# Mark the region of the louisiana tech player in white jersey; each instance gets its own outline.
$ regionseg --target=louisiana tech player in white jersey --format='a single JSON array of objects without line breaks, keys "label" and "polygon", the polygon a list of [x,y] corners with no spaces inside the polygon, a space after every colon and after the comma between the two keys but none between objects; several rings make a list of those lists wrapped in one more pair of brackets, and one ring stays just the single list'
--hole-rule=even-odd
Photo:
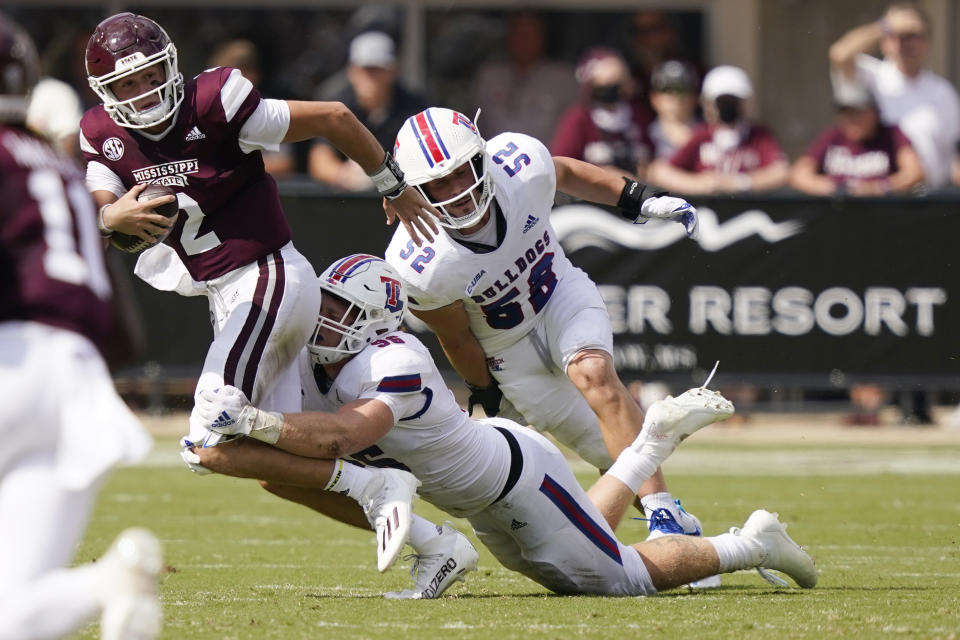
[{"label": "louisiana tech player in white jersey", "polygon": [[[633,440],[643,420],[642,412],[619,379],[613,366],[611,321],[595,284],[580,270],[571,265],[548,223],[557,190],[580,198],[618,206],[634,222],[654,217],[682,220],[691,232],[695,229],[695,210],[687,203],[584,162],[552,156],[539,140],[517,133],[504,133],[484,142],[475,125],[461,113],[435,107],[409,118],[399,133],[394,151],[408,179],[440,212],[445,234],[419,248],[401,230],[393,237],[385,256],[409,287],[411,311],[433,329],[451,362],[471,387],[470,405],[481,403],[488,414],[514,417],[551,434],[602,470]],[[659,472],[640,492],[651,515],[651,530],[700,533],[695,520],[676,507]],[[512,406],[501,406],[500,393]]]},{"label": "louisiana tech player in white jersey", "polygon": [[[456,404],[424,346],[415,337],[398,331],[404,303],[403,288],[394,270],[382,260],[368,255],[352,255],[334,264],[322,275],[323,299],[318,324],[301,365],[306,413],[280,415],[258,410],[234,387],[202,395],[197,409],[214,432],[246,435],[296,455],[341,455],[349,447],[364,464],[408,468],[422,481],[421,496],[452,514],[467,517],[481,540],[507,568],[520,572],[557,593],[644,595],[716,572],[756,566],[771,557],[757,537],[761,528],[790,551],[788,563],[778,559],[772,568],[785,569],[804,587],[816,583],[812,560],[782,534],[782,526],[768,512],[756,512],[740,534],[707,539],[686,539],[683,545],[660,540],[630,546],[619,543],[612,531],[641,484],[685,436],[734,412],[732,405],[717,393],[701,388],[661,402],[650,413],[651,423],[586,497],[559,450],[536,432],[503,419],[470,420]],[[431,563],[417,573],[417,589],[397,594],[403,597],[436,597],[460,574],[476,565],[476,553],[436,543],[446,536],[427,524],[424,533],[410,532],[419,563]],[[324,497],[299,491],[289,498],[317,509]]]},{"label": "louisiana tech player in white jersey", "polygon": [[[418,249],[406,233],[396,233],[386,252],[386,258],[400,273],[407,285],[412,307],[425,310],[440,308],[462,299],[469,317],[471,329],[487,354],[495,353],[515,343],[531,331],[558,286],[574,268],[565,254],[548,219],[557,187],[553,161],[547,149],[538,140],[522,134],[505,133],[486,142],[486,151],[495,166],[491,174],[496,197],[490,205],[493,211],[491,230],[497,236],[489,251],[475,252],[476,241],[454,234],[442,234],[431,244]],[[573,276],[571,285],[583,287],[582,295],[588,295],[596,287],[586,278]],[[496,171],[497,164],[503,167],[521,167],[511,171]],[[473,126],[468,120],[462,127]]]},{"label": "louisiana tech player in white jersey", "polygon": [[[444,231],[436,240],[419,247],[399,228],[384,255],[409,288],[411,312],[434,330],[450,361],[472,389],[468,408],[481,403],[487,414],[513,418],[551,434],[598,468],[607,469],[615,457],[634,440],[644,418],[641,410],[617,376],[612,357],[612,326],[600,293],[586,274],[570,264],[548,223],[557,190],[582,199],[618,206],[624,216],[638,223],[652,217],[681,221],[692,234],[696,228],[696,212],[688,203],[630,179],[571,158],[552,157],[540,141],[519,133],[505,133],[485,142],[474,123],[460,112],[433,107],[408,119],[397,136],[394,152],[407,178],[439,212]],[[650,521],[651,536],[679,532],[700,536],[699,522],[679,507],[658,470],[640,490],[641,501]]]}]

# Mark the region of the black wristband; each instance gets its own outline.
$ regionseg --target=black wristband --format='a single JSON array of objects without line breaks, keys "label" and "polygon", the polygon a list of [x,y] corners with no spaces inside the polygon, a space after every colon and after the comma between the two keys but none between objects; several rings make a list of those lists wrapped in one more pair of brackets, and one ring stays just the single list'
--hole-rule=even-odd
[{"label": "black wristband", "polygon": [[666,191],[650,185],[646,185],[635,180],[624,177],[625,185],[620,195],[617,205],[620,210],[623,217],[632,221],[636,220],[640,215],[642,203],[649,198],[664,195],[668,195]]}]

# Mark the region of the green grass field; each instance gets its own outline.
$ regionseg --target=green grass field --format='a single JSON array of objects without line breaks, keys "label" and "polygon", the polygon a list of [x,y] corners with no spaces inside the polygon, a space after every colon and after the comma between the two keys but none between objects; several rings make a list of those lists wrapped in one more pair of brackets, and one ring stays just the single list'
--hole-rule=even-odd
[{"label": "green grass field", "polygon": [[[776,589],[751,571],[726,576],[721,589],[696,593],[680,590],[645,598],[557,597],[525,578],[502,569],[480,545],[480,569],[437,601],[385,601],[380,594],[407,586],[407,562],[382,575],[376,571],[374,538],[269,495],[253,482],[215,476],[197,477],[176,464],[173,438],[162,438],[146,466],[116,471],[104,489],[76,562],[95,560],[120,529],[138,523],[149,527],[164,541],[168,568],[161,586],[166,621],[162,638],[191,640],[337,638],[651,638],[960,638],[960,441],[852,445],[848,442],[750,442],[735,437],[690,439],[665,466],[672,490],[711,534],[741,525],[755,507],[778,511],[793,537],[813,554],[822,574],[815,590]],[[617,531],[619,539],[632,543],[645,537],[645,523],[626,519]],[[430,506],[418,501],[418,513],[439,521],[444,517]],[[98,626],[94,623],[77,637],[98,638]],[[594,475],[579,467],[585,485]],[[465,521],[453,521],[463,531],[469,531]]]}]

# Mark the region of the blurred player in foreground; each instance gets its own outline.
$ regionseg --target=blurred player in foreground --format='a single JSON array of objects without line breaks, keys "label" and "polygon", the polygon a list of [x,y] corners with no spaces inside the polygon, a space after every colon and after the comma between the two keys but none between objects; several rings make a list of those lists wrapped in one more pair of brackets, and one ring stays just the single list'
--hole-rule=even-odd
[{"label": "blurred player in foreground", "polygon": [[127,529],[97,563],[68,569],[106,473],[115,465],[140,461],[150,449],[152,440],[116,393],[101,354],[111,334],[111,294],[93,203],[83,184],[83,175],[74,162],[24,126],[28,92],[36,80],[37,64],[35,49],[26,33],[0,13],[0,220],[0,389],[3,411],[0,421],[0,640],[59,638],[79,629],[93,616],[102,612],[102,638],[154,638],[160,629],[161,615],[155,583],[162,566],[161,548],[154,535],[143,529]]},{"label": "blurred player in foreground", "polygon": [[[415,336],[399,331],[406,297],[395,270],[379,258],[358,253],[335,262],[321,276],[323,296],[318,325],[299,362],[306,414],[284,414],[261,411],[250,404],[239,389],[231,387],[205,392],[198,399],[197,412],[211,431],[248,437],[224,446],[243,446],[252,451],[280,448],[293,460],[302,456],[326,458],[350,454],[370,465],[408,469],[422,481],[421,497],[454,516],[468,518],[478,536],[502,564],[561,594],[646,595],[719,573],[757,567],[784,571],[803,587],[812,588],[818,579],[813,562],[788,536],[774,514],[756,510],[741,530],[713,537],[667,535],[626,547],[612,533],[641,486],[683,439],[703,427],[733,414],[733,406],[718,393],[701,387],[657,403],[648,411],[642,432],[587,494],[579,485],[559,449],[537,432],[500,417],[474,421],[458,406],[426,348]],[[448,524],[440,527],[415,516],[410,541],[416,553],[414,589],[386,595],[395,598],[434,598],[476,566],[477,555],[467,540]],[[272,486],[273,493],[328,514],[325,493],[291,486]],[[235,473],[257,470],[219,467],[215,449],[203,449],[200,456],[215,469]],[[787,583],[763,571],[767,579]]]},{"label": "blurred player in foreground", "polygon": [[[166,240],[142,253],[135,273],[156,288],[186,295],[207,295],[215,336],[207,354],[195,393],[232,383],[264,406],[280,408],[299,405],[299,394],[276,395],[277,381],[287,375],[299,349],[312,330],[319,302],[315,271],[293,245],[274,180],[265,171],[261,151],[317,136],[325,137],[366,170],[382,195],[389,222],[396,216],[415,234],[428,236],[433,222],[429,207],[414,189],[408,189],[393,159],[342,103],[265,100],[237,68],[213,68],[185,81],[177,66],[177,50],[164,30],[150,18],[123,12],[101,21],[88,41],[85,58],[90,86],[103,103],[87,111],[81,122],[81,148],[87,162],[87,185],[98,205],[101,233],[117,231],[149,241],[166,234]],[[141,203],[136,199],[146,184],[156,182],[174,187],[181,212],[174,222],[151,209],[173,201],[173,195]],[[217,439],[191,419],[188,441],[214,445]]]}]

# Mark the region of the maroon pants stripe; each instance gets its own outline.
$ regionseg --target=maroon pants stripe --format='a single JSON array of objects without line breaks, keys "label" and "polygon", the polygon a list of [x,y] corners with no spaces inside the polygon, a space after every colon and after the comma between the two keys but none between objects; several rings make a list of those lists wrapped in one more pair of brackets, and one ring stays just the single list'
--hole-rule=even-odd
[{"label": "maroon pants stripe", "polygon": [[[266,290],[269,280],[269,268],[268,261],[266,257],[258,259],[259,275],[250,309],[240,332],[230,351],[225,364],[224,373],[224,384],[240,387],[237,378],[237,370],[245,348],[249,341],[260,315],[263,311],[263,303]],[[243,389],[249,398],[250,394],[247,390]]]},{"label": "maroon pants stripe", "polygon": [[283,297],[285,284],[285,270],[282,254],[278,251],[273,254],[275,262],[275,284],[265,319],[248,360],[244,373],[242,388],[247,397],[253,400],[252,392],[258,368],[268,339],[276,323],[277,314]]}]

